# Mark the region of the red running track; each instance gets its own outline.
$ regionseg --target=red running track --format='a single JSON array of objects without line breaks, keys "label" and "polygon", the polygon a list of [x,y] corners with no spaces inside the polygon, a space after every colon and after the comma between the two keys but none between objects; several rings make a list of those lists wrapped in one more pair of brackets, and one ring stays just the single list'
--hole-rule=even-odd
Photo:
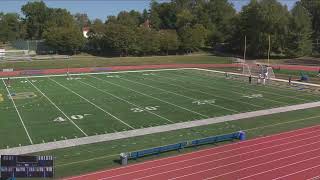
[{"label": "red running track", "polygon": [[221,179],[230,180],[235,179],[239,180],[246,179],[267,180],[271,179],[292,180],[312,179],[320,176],[320,125],[311,127],[269,136],[226,145],[184,154],[177,156],[139,163],[118,168],[67,178],[65,180],[96,180],[94,179],[105,180],[110,179],[114,180],[143,179],[155,180],[170,179]]}]

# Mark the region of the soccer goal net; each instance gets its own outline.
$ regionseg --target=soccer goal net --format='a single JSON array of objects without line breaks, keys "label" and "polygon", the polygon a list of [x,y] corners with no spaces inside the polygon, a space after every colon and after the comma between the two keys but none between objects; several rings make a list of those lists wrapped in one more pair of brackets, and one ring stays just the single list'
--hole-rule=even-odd
[{"label": "soccer goal net", "polygon": [[273,71],[273,68],[269,66],[261,64],[248,64],[244,63],[242,67],[243,67],[243,75],[256,77],[266,79],[270,79],[275,78],[275,75]]}]

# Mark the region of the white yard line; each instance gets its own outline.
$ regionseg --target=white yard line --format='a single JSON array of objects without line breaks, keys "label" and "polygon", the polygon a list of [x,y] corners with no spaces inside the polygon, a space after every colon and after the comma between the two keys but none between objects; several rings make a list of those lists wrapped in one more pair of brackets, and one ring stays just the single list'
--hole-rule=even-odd
[{"label": "white yard line", "polygon": [[[263,97],[262,97],[264,100],[276,103],[288,105],[290,104],[288,103],[283,102],[270,99]],[[204,87],[215,90],[217,90],[217,89],[210,86],[199,84],[200,83],[190,82],[193,84]],[[249,94],[244,94],[237,91],[231,90],[227,92],[232,92],[232,93],[241,95],[244,96],[242,95],[247,95]],[[199,78],[191,77],[187,77],[195,80],[199,80]],[[182,77],[186,77],[188,76],[182,75],[174,75],[177,76]],[[237,86],[227,86],[230,87],[239,87]],[[250,90],[254,90],[252,89],[250,89],[246,88],[246,89]],[[204,84],[204,81],[200,81],[203,82]]]},{"label": "white yard line", "polygon": [[37,87],[30,81],[28,81],[30,80],[26,78],[27,81],[39,92],[48,100],[51,104],[65,116],[72,124],[86,136],[88,136],[74,121],[69,118],[69,116],[64,113],[52,100],[48,97]]},{"label": "white yard line", "polygon": [[71,147],[88,144],[103,142],[140,136],[158,133],[190,128],[202,126],[219,123],[251,118],[261,116],[276,114],[280,113],[293,111],[307,109],[311,108],[320,107],[320,102],[313,102],[309,103],[289,106],[269,109],[243,113],[230,115],[225,116],[193,121],[179,123],[159,126],[140,129],[131,130],[123,132],[119,132],[106,134],[91,136],[74,139],[64,140],[54,142],[50,142],[42,144],[38,144],[26,146],[0,150],[0,154],[25,154],[64,148]]},{"label": "white yard line", "polygon": [[81,98],[82,99],[86,101],[92,105],[99,109],[110,116],[117,120],[131,129],[136,129],[130,125],[117,117],[113,115],[109,112],[100,107],[92,102],[85,98],[79,94],[75,92],[67,87],[54,80],[50,78],[49,79],[57,84],[62,87],[66,89],[74,94],[75,94]]},{"label": "white yard line", "polygon": [[[127,103],[136,107],[141,108],[142,108],[142,107],[135,104],[124,99],[113,94],[106,91],[100,89],[90,84],[84,82],[80,80],[77,80],[80,82],[95,89],[99,91],[107,94],[111,96]],[[153,112],[146,109],[144,110],[147,111],[147,112],[156,116],[167,121],[171,123],[175,123],[174,122],[164,117]]]},{"label": "white yard line", "polygon": [[167,104],[169,104],[182,109],[193,113],[196,114],[197,114],[203,117],[208,118],[209,116],[196,112],[186,108],[180,106],[169,102],[158,98],[152,96],[141,92],[135,90],[130,88],[119,85],[105,80],[94,76],[88,75],[89,76],[105,82],[111,84],[115,85],[116,86],[124,88],[132,91],[143,95],[157,100],[163,102]]},{"label": "white yard line", "polygon": [[19,118],[21,122],[21,125],[22,123],[24,129],[31,144],[33,144],[33,142],[26,127],[24,122],[20,114],[19,110],[18,110],[16,105],[6,84],[2,78],[2,80],[4,85],[6,89],[10,99],[11,99],[15,109]]},{"label": "white yard line", "polygon": [[[241,86],[230,86],[233,87],[238,87],[243,89],[254,90],[252,91],[266,92],[264,93],[275,95],[284,97],[297,99],[300,100],[309,101],[309,100],[302,98],[295,97],[293,96],[288,96],[280,94],[274,93],[267,91],[254,89],[248,88]],[[283,91],[281,92],[285,92],[283,93],[288,92],[293,93],[293,92],[286,90],[283,88],[279,89]],[[277,89],[271,86],[265,86],[268,88],[273,89]],[[207,70],[203,69],[199,69],[201,70],[215,72],[216,74],[216,71]],[[270,79],[273,80],[277,81],[280,79]],[[283,82],[283,80],[280,81]],[[242,76],[244,76],[243,74]],[[286,82],[288,82],[287,80]],[[279,90],[278,88],[277,90]]]},{"label": "white yard line", "polygon": [[[250,103],[239,101],[232,99],[216,95],[217,94],[212,93],[208,93],[200,90],[194,89],[179,85],[173,84],[167,82],[145,78],[146,79],[147,79],[151,81],[158,82],[166,84],[173,86],[179,87],[184,89],[192,91],[197,92],[208,95],[224,99],[235,102],[245,104],[256,107],[262,108],[264,106],[261,106]],[[171,80],[175,80],[180,82],[185,83],[184,81],[173,78],[169,78],[167,77],[161,76],[157,74],[156,76],[163,78],[165,78]]]},{"label": "white yard line", "polygon": [[[145,86],[150,87],[154,89],[156,89],[169,93],[179,96],[189,99],[197,101],[198,100],[200,99],[197,99],[187,96],[180,94],[170,91],[156,87],[142,83],[134,81],[128,80],[130,79],[122,78],[121,77],[118,79],[124,79],[122,80],[128,81],[133,83],[138,84]],[[239,111],[228,108],[226,108],[222,106],[214,104],[209,104],[209,105],[217,107],[221,109],[227,110],[233,112],[239,112]]]}]

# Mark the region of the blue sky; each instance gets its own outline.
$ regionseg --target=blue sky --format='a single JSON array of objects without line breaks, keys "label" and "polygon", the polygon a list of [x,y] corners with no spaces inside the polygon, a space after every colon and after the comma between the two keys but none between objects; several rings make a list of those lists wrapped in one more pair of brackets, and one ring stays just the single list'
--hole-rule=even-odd
[{"label": "blue sky", "polygon": [[[126,10],[132,10],[132,9],[140,11],[144,9],[149,7],[150,0],[44,0],[48,7],[64,8],[68,9],[73,14],[77,12],[83,13],[87,13],[90,19],[101,18],[99,19],[105,20],[108,16],[117,14],[121,11]],[[0,0],[0,12],[16,12],[20,13],[20,7],[29,1],[27,0]],[[238,12],[244,4],[245,6],[251,0],[228,0],[233,3]],[[282,3],[287,5],[290,10],[297,0],[278,0]],[[167,0],[157,0],[160,1],[169,1]]]}]

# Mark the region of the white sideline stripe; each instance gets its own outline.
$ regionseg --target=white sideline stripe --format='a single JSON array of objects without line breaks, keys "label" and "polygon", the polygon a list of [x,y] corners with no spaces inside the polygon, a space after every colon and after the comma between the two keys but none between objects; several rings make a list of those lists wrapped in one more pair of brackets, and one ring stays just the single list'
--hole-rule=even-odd
[{"label": "white sideline stripe", "polygon": [[[261,97],[267,101],[275,102],[276,103],[288,105],[289,103],[279,101],[270,99],[263,97]],[[204,87],[215,90],[216,90],[218,89],[211,87],[213,86],[204,85],[199,83],[191,82],[193,84]],[[226,85],[228,89],[230,87],[235,88],[233,87],[241,88],[246,90],[250,90],[254,91],[253,89],[247,88],[240,86]],[[246,95],[246,94],[238,92],[238,91],[231,90],[229,91],[235,94],[244,95]],[[193,77],[191,77],[192,79],[197,80],[202,79],[199,77],[200,78]],[[174,76],[187,77],[186,75],[177,75],[177,74]],[[218,77],[213,77],[216,78]],[[204,81],[203,82],[204,84]]]},{"label": "white sideline stripe", "polygon": [[[258,152],[262,150],[269,149],[276,147],[285,145],[290,144],[301,141],[314,138],[315,137],[310,137],[302,140],[294,141],[291,142],[278,145],[275,145],[270,147],[259,149],[253,151],[249,151],[245,153],[238,154],[233,156],[225,157],[227,158],[222,158],[204,162],[175,169],[159,173],[141,177],[136,179],[142,179],[160,175],[182,170],[185,169],[203,165],[206,164],[211,164],[211,163],[227,159],[233,158],[235,157],[244,155],[249,154],[253,152]],[[319,144],[320,142],[315,142],[307,144],[306,144],[291,148],[266,154],[243,160],[223,165],[217,166],[209,170],[217,169],[240,163],[244,162],[249,161],[263,157],[280,153],[290,150],[299,148],[312,145],[315,144]],[[177,178],[181,178],[187,176],[189,176],[189,174],[186,174],[186,175],[173,178],[173,179]],[[194,174],[200,173],[202,171],[199,171]],[[208,170],[204,170],[203,172],[207,171]],[[319,150],[320,148],[320,147],[318,148]],[[305,153],[307,152],[302,152]]]},{"label": "white sideline stripe", "polygon": [[[165,71],[173,71],[187,69],[195,69],[193,68],[171,68],[167,69],[156,69],[144,70],[140,70],[122,71],[107,71],[103,72],[89,73],[71,73],[68,75],[73,75],[82,76],[91,75],[108,74],[128,73],[143,72],[148,72]],[[12,79],[16,79],[33,78],[40,78],[53,77],[57,77],[68,76],[65,74],[53,74],[49,75],[34,75],[24,76],[10,77]],[[4,79],[4,80],[8,78],[8,77],[3,77],[5,78],[0,78],[0,79]]]},{"label": "white sideline stripe", "polygon": [[[225,74],[227,72],[221,71],[213,70],[198,68],[166,68],[164,69],[158,69],[144,70],[140,70],[122,71],[110,71],[106,72],[88,73],[72,73],[69,75],[85,75],[92,74],[90,75],[99,74],[120,73],[141,72],[148,72],[165,71],[184,70],[191,69],[195,70],[208,71]],[[12,79],[31,78],[51,77],[67,76],[65,75],[67,74],[61,74],[59,75],[44,75],[33,76],[31,75],[27,76],[9,77]],[[308,83],[296,81],[291,81],[291,83],[296,84],[300,84],[309,86],[320,87],[320,84]],[[275,78],[271,78],[271,80],[282,82],[288,82],[288,80]],[[241,76],[247,76],[240,73],[236,73],[228,72],[228,74],[231,74]],[[0,78],[1,79],[7,79],[7,77],[3,77],[5,78]]]},{"label": "white sideline stripe", "polygon": [[[253,166],[251,166],[233,171],[219,175],[207,178],[205,180],[223,176],[244,170],[248,169],[262,165],[271,163],[276,162],[280,160],[286,159],[288,158],[295,157],[299,155],[304,154],[315,151],[319,150],[320,148],[319,148],[304,152],[303,153],[299,153],[294,155],[289,156],[285,156],[285,157],[270,161],[263,163],[258,164]],[[261,174],[262,174],[273,171],[277,169],[284,168],[296,164],[307,161],[315,159],[320,158],[320,155],[311,158],[289,164],[285,165],[286,166],[281,166],[277,168],[272,169],[248,176],[238,179],[239,180],[244,179]]]},{"label": "white sideline stripe", "polygon": [[65,114],[52,100],[48,97],[37,87],[30,81],[28,81],[30,80],[26,78],[27,81],[39,92],[47,99],[50,103],[64,115],[72,124],[86,136],[88,136],[75,122],[68,117],[69,116]]},{"label": "white sideline stripe", "polygon": [[[299,100],[309,101],[309,100],[302,98],[295,97],[283,95],[278,94],[270,92],[268,92],[261,90],[257,90],[251,89],[254,91],[264,92],[270,94],[276,95],[288,98],[301,99]],[[287,80],[272,78],[270,78],[271,80],[283,82],[288,82]],[[305,83],[299,83],[301,82],[297,83],[298,84],[302,84],[312,86],[316,85],[317,84]],[[218,73],[218,71],[212,70],[207,70],[199,68],[195,68],[201,70],[214,72]],[[239,74],[239,76],[245,76],[245,75],[237,73],[231,73],[234,74]],[[295,83],[298,81],[291,81],[291,83]],[[239,87],[244,88],[246,87],[236,86],[232,86],[235,87]],[[276,89],[271,86],[267,87],[269,88]],[[319,85],[315,87],[320,87],[320,85]],[[250,88],[245,88],[248,89]],[[230,72],[229,74],[231,74]],[[286,89],[282,89],[284,90]],[[286,91],[282,91],[284,92]]]},{"label": "white sideline stripe", "polygon": [[67,87],[54,80],[50,78],[49,79],[53,81],[57,84],[71,92],[75,94],[81,98],[94,106],[107,114],[120,122],[125,125],[132,129],[136,129],[134,128],[128,124],[117,117],[113,115],[107,111],[95,104],[90,101],[79,94],[75,92]]},{"label": "white sideline stripe", "polygon": [[[320,167],[320,165],[316,165],[318,166],[314,166],[309,168],[294,172],[294,173],[287,174],[287,175],[272,179],[275,180],[280,179],[286,177],[294,175],[302,172],[307,171],[311,169],[313,169],[319,167]],[[316,178],[318,177],[314,177],[312,178]]]},{"label": "white sideline stripe", "polygon": [[[110,95],[111,96],[121,100],[129,104],[139,108],[143,108],[135,104],[124,99],[113,94],[106,91],[100,89],[90,84],[84,82],[80,80],[78,80],[78,81],[91,87],[99,91]],[[146,111],[156,116],[169,122],[174,123],[174,122],[164,117],[146,109]]]},{"label": "white sideline stripe", "polygon": [[[82,145],[108,141],[127,138],[141,136],[151,134],[164,132],[201,126],[223,122],[230,121],[234,121],[242,119],[273,114],[292,111],[311,108],[318,107],[320,106],[320,102],[313,102],[309,103],[284,107],[262,110],[244,113],[230,115],[200,120],[190,121],[172,124],[150,127],[142,129],[138,129],[112,133],[83,137],[75,139],[71,139],[32,145],[5,149],[0,150],[0,154],[13,154],[11,155],[20,154],[25,154],[44,151],[64,148],[77,146]],[[285,134],[284,132],[279,134]],[[272,137],[271,135],[267,137]]]},{"label": "white sideline stripe", "polygon": [[[190,97],[180,94],[170,91],[160,88],[149,85],[143,83],[132,81],[128,79],[124,78],[119,78],[133,83],[134,83],[149,87],[163,91],[168,93],[175,94],[175,95],[183,97],[188,99],[195,100],[200,100],[198,99],[197,99]],[[227,108],[224,107],[219,105],[213,104],[209,104],[209,105],[217,107],[223,109],[233,112],[239,112],[239,111]]]},{"label": "white sideline stripe", "polygon": [[55,167],[61,167],[70,165],[82,163],[91,161],[96,160],[104,159],[107,158],[112,157],[119,156],[119,154],[112,154],[114,155],[101,156],[97,157],[84,160],[71,162],[70,163],[60,164],[56,164]]},{"label": "white sideline stripe", "polygon": [[[193,154],[197,154],[197,153],[210,151],[214,149],[224,148],[225,147],[237,145],[241,144],[245,142],[250,142],[259,140],[264,139],[268,139],[261,143],[253,144],[254,147],[254,145],[262,144],[275,141],[290,138],[288,137],[274,140],[268,140],[272,137],[283,135],[295,132],[302,131],[309,129],[315,128],[316,127],[320,127],[320,125],[316,125],[318,126],[313,126],[301,129],[298,129],[284,132],[276,134],[266,136],[252,139],[247,140],[219,146],[219,147],[204,149],[197,151],[168,157],[159,159],[152,160],[135,164],[133,164],[123,167],[121,167],[110,169],[94,172],[82,175],[70,177],[66,179],[72,179],[85,176],[89,176],[91,175],[113,171],[130,167],[132,167],[155,162],[159,161],[163,161],[167,159],[178,158],[176,157],[187,156]],[[289,136],[291,137],[295,137],[300,135],[312,133],[313,131],[310,132],[297,134],[293,135],[295,136]],[[245,146],[243,147],[248,147],[252,146],[252,145],[248,145],[250,146]]]},{"label": "white sideline stripe", "polygon": [[116,85],[116,86],[124,88],[132,91],[143,95],[149,97],[150,97],[157,100],[165,103],[168,104],[172,105],[185,110],[191,112],[195,114],[201,115],[203,117],[210,118],[206,115],[204,115],[202,114],[191,110],[180,106],[160,99],[147,94],[143,93],[127,87],[114,83],[110,82],[100,78],[94,76],[88,75],[89,76],[97,79],[101,81],[103,81],[110,84]]},{"label": "white sideline stripe", "polygon": [[12,102],[19,118],[21,122],[21,125],[22,123],[24,129],[31,144],[33,144],[33,142],[26,127],[22,118],[18,109],[17,108],[17,107],[9,90],[7,87],[7,86],[3,79],[2,80],[4,85],[6,89],[10,99],[11,99]]},{"label": "white sideline stripe", "polygon": [[[144,78],[149,80],[151,81],[155,81],[167,84],[185,89],[196,92],[200,92],[200,93],[216,97],[229,100],[230,101],[232,101],[245,104],[253,106],[262,108],[263,106],[256,105],[251,103],[244,102],[235,100],[221,96],[220,96],[213,94],[208,93],[203,91],[191,88],[188,88],[184,86],[178,85],[173,84],[162,81],[150,79],[148,78]],[[166,76],[155,75],[161,77],[161,78],[165,78],[170,80],[174,80],[185,83],[184,81],[173,78],[165,77]]]},{"label": "white sideline stripe", "polygon": [[[235,155],[213,160],[212,161],[208,161],[194,165],[186,166],[188,167],[179,168],[155,174],[150,175],[148,176],[144,176],[137,179],[141,179],[167,173],[176,171],[192,167],[210,163],[219,161],[232,158],[243,155],[252,153],[253,152],[257,152],[263,150],[272,148],[285,145],[290,144],[309,139],[316,138],[314,137],[311,137],[307,138],[294,141],[290,141],[290,142],[278,145],[270,146],[266,148],[259,149]],[[234,149],[220,152],[197,157],[184,160],[176,162],[166,164],[153,167],[130,172],[108,177],[101,179],[107,179],[120,176],[131,174],[138,172],[144,171],[161,167],[169,166],[170,165],[177,164],[203,158],[217,155],[218,154],[235,151],[243,148],[236,148]],[[235,164],[241,162],[250,160],[255,159],[259,157],[263,157],[269,155],[279,153],[285,151],[302,147],[312,145],[310,144],[315,144],[320,143],[320,142],[314,142],[316,143],[312,143],[303,145],[288,149],[267,154],[261,156],[257,156],[253,158],[248,159],[236,162],[237,163],[232,163],[230,164]],[[215,167],[217,168],[224,167],[225,165],[221,166]],[[244,148],[252,147],[248,146]],[[253,146],[258,145],[257,143]],[[319,137],[320,135],[318,136],[315,137]],[[265,143],[260,143],[263,144]]]},{"label": "white sideline stripe", "polygon": [[316,176],[309,179],[307,180],[319,180],[320,179],[320,175],[318,176]]}]

